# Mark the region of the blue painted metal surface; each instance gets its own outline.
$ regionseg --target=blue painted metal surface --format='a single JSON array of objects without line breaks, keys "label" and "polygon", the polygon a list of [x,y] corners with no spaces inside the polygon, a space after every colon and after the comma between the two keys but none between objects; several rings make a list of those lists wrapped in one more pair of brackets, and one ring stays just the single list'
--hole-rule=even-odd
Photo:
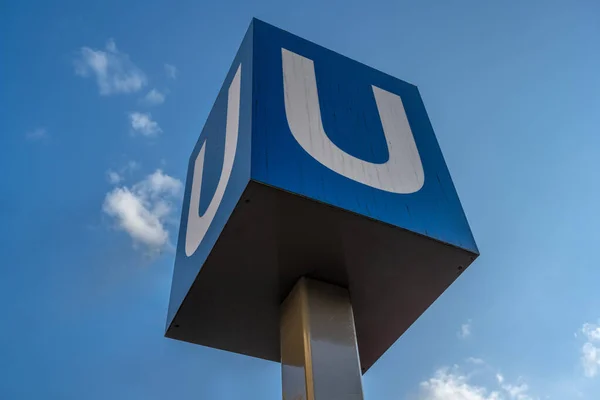
[{"label": "blue painted metal surface", "polygon": [[[182,215],[176,251],[176,258],[168,312],[167,325],[169,325],[226,224],[250,179],[252,78],[253,64],[252,48],[253,36],[251,28],[245,36],[201,133],[190,158],[182,211]],[[239,127],[235,155],[229,179],[221,201],[217,204],[216,213],[209,223],[208,229],[202,237],[198,247],[189,254],[186,250],[191,196],[195,164],[201,150],[205,146],[199,202],[198,216],[206,218],[209,205],[213,199],[220,179],[224,172],[224,153],[228,112],[236,112],[228,108],[229,92],[239,68],[240,76]]]},{"label": "blue painted metal surface", "polygon": [[[378,220],[478,253],[477,248],[428,117],[417,87],[260,21],[254,21],[254,92],[252,160],[252,179]],[[375,163],[387,162],[389,155],[379,114],[372,90],[373,85],[397,95],[401,98],[420,156],[424,172],[424,184],[418,192],[407,194],[391,193],[356,182],[325,167],[303,150],[290,131],[284,103],[284,82],[282,74],[282,47],[313,61],[323,125],[330,139],[342,150],[358,158]]]}]

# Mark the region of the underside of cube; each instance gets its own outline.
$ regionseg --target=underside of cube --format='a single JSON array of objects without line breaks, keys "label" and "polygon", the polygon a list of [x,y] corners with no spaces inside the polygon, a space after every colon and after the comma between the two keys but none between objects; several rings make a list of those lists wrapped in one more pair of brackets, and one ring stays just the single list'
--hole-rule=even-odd
[{"label": "underside of cube", "polygon": [[477,254],[427,237],[251,180],[213,249],[169,327],[165,336],[176,339],[273,361],[280,361],[279,325],[280,305],[300,277],[308,277],[349,288],[354,313],[361,366],[364,373],[379,358],[474,260]]}]

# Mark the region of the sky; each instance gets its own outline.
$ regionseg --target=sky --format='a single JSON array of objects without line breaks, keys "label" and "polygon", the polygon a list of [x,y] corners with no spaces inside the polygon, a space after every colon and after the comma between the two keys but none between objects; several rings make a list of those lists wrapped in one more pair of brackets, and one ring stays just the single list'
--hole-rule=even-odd
[{"label": "sky", "polygon": [[0,3],[0,104],[0,168],[4,171],[0,192],[0,399],[281,399],[279,364],[163,338],[187,160],[252,17],[261,19],[418,86],[482,255],[422,316],[362,378],[367,400],[478,400],[597,399],[600,392],[600,212],[600,156],[600,3],[593,0],[467,1],[215,1],[68,1],[38,2],[22,0]]}]

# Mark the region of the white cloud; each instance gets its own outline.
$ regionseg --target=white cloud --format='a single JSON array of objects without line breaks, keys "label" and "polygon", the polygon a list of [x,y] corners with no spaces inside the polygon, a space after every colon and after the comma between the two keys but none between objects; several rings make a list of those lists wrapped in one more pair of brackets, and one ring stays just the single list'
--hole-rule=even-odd
[{"label": "white cloud", "polygon": [[88,47],[82,47],[75,62],[75,70],[76,74],[84,77],[94,76],[95,78],[101,95],[109,95],[119,93],[131,93],[140,90],[147,82],[146,74],[131,62],[128,55],[119,51],[115,43],[112,39],[107,42],[105,49],[106,51],[93,49]]},{"label": "white cloud", "polygon": [[177,68],[173,65],[169,64],[164,64],[165,71],[168,78],[172,79],[176,79],[177,77],[178,72]]},{"label": "white cloud", "polygon": [[129,175],[134,171],[140,167],[140,165],[137,161],[130,160],[123,166],[117,171],[110,169],[106,172],[108,182],[115,185],[123,182],[126,178],[126,174]]},{"label": "white cloud", "polygon": [[443,368],[438,370],[433,377],[421,383],[420,386],[422,391],[420,399],[423,400],[503,400],[502,395],[497,391],[490,391],[484,387],[470,383],[468,377],[459,371],[457,367],[451,368]]},{"label": "white cloud", "polygon": [[457,334],[459,338],[464,339],[469,338],[467,337],[471,336],[472,330],[472,325],[471,320],[470,320],[465,323],[461,325],[460,331]]},{"label": "white cloud", "polygon": [[139,168],[140,166],[140,164],[138,162],[131,160],[130,159],[124,168],[124,171],[128,171],[130,172],[135,170]]},{"label": "white cloud", "polygon": [[151,114],[149,113],[132,112],[129,115],[131,126],[135,132],[139,133],[145,136],[154,136],[162,132],[162,130],[156,121],[152,120]]},{"label": "white cloud", "polygon": [[472,357],[470,357],[466,359],[467,362],[476,365],[481,365],[485,364],[484,360],[480,358]]},{"label": "white cloud", "polygon": [[584,334],[588,341],[593,341],[597,342],[600,341],[600,325],[589,323],[585,323],[582,327],[581,331]]},{"label": "white cloud", "polygon": [[581,348],[581,363],[586,377],[591,378],[597,376],[600,369],[600,324],[584,323],[581,329],[581,332],[585,338],[585,342]]},{"label": "white cloud", "polygon": [[110,171],[107,171],[107,178],[110,184],[117,184],[121,182],[123,179],[123,178],[119,173],[112,170],[108,170]]},{"label": "white cloud", "polygon": [[153,213],[144,202],[144,200],[124,186],[123,188],[115,189],[107,195],[104,203],[103,210],[109,215],[116,219],[119,227],[130,235],[135,242],[139,242],[147,246],[152,249],[160,249],[167,244],[168,234],[158,216]]},{"label": "white cloud", "polygon": [[496,377],[498,383],[504,391],[508,394],[510,399],[519,400],[532,400],[533,398],[528,394],[529,388],[527,384],[521,381],[516,384],[505,383],[505,379],[503,375],[497,372]]},{"label": "white cloud", "polygon": [[468,374],[462,371],[456,364],[453,368],[446,367],[438,369],[432,377],[420,384],[421,391],[419,399],[422,400],[533,400],[538,398],[529,394],[529,386],[521,380],[517,384],[508,383],[502,374],[497,373],[495,377],[496,384],[491,388],[471,382],[472,378],[475,374]]},{"label": "white cloud", "polygon": [[511,399],[520,400],[528,400],[533,399],[527,393],[529,389],[528,385],[524,383],[517,384],[503,384],[502,387],[509,395]]},{"label": "white cloud", "polygon": [[137,192],[145,197],[153,199],[163,196],[163,195],[174,196],[178,195],[182,187],[181,181],[163,173],[162,170],[159,169],[152,174],[148,175],[145,179],[134,186]]},{"label": "white cloud", "polygon": [[173,222],[172,214],[175,210],[172,201],[180,195],[182,188],[182,183],[177,179],[165,174],[159,169],[131,187],[124,186],[115,188],[106,195],[102,210],[114,219],[118,228],[128,233],[136,245],[139,244],[143,245],[152,252],[160,251],[168,245],[169,233],[165,226]]},{"label": "white cloud", "polygon": [[112,53],[116,53],[118,52],[117,50],[115,41],[112,39],[107,40],[106,49]]},{"label": "white cloud", "polygon": [[32,131],[27,132],[26,135],[27,139],[34,141],[41,140],[47,138],[48,136],[47,130],[44,128],[37,128]]},{"label": "white cloud", "polygon": [[141,102],[146,105],[151,106],[158,105],[164,103],[165,99],[165,94],[164,94],[154,88],[148,92],[144,97]]},{"label": "white cloud", "polygon": [[581,352],[582,353],[581,358],[582,365],[584,369],[584,375],[589,378],[593,378],[597,375],[600,367],[600,347],[597,346],[590,342],[586,342],[582,347]]}]

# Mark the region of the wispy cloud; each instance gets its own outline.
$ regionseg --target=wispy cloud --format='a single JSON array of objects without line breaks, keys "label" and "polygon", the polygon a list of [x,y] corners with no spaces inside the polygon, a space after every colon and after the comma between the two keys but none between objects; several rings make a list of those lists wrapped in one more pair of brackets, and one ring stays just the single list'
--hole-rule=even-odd
[{"label": "wispy cloud", "polygon": [[465,339],[471,336],[472,332],[472,322],[473,321],[469,320],[467,322],[462,324],[460,329],[458,333],[457,334],[459,338],[464,339]]},{"label": "wispy cloud", "polygon": [[587,339],[587,340],[596,342],[600,342],[600,325],[591,323],[586,323],[582,325],[581,331]]},{"label": "wispy cloud", "polygon": [[516,383],[508,383],[502,374],[498,373],[496,376],[497,381],[501,388],[508,394],[510,399],[519,400],[529,400],[534,399],[528,394],[529,390],[529,386],[524,382],[522,378],[519,378],[519,381]]},{"label": "wispy cloud", "polygon": [[169,64],[165,63],[167,64],[164,64],[165,72],[168,78],[172,79],[176,79],[178,74],[178,70],[177,69],[174,65]]},{"label": "wispy cloud", "polygon": [[147,136],[155,136],[162,132],[162,130],[156,121],[152,120],[151,114],[149,113],[131,112],[129,115],[130,123],[134,133],[138,133]]},{"label": "wispy cloud", "polygon": [[77,75],[84,77],[95,77],[99,89],[100,95],[108,95],[120,93],[130,93],[138,91],[147,83],[146,75],[130,60],[128,55],[119,51],[113,39],[107,42],[104,50],[93,49],[88,47],[82,47],[75,61],[75,71]]},{"label": "wispy cloud", "polygon": [[471,364],[478,365],[484,365],[485,363],[483,359],[474,357],[470,357],[466,359],[467,362]]},{"label": "wispy cloud", "polygon": [[116,171],[113,169],[109,169],[106,173],[108,182],[114,185],[118,184],[126,180],[126,175],[130,175],[133,171],[137,170],[140,166],[138,162],[130,160],[123,166]]},{"label": "wispy cloud", "polygon": [[581,329],[585,342],[581,348],[581,361],[585,377],[592,378],[597,376],[600,369],[600,324],[584,323]]},{"label": "wispy cloud", "polygon": [[122,168],[126,171],[131,172],[135,170],[140,168],[140,163],[132,160],[131,160],[127,162],[127,164]]},{"label": "wispy cloud", "polygon": [[173,201],[180,196],[182,189],[181,181],[164,173],[159,169],[131,187],[123,186],[115,188],[106,195],[103,205],[103,211],[114,219],[117,227],[127,233],[133,241],[135,246],[142,245],[149,251],[153,253],[163,250],[169,244],[169,233],[166,226],[174,221],[173,216],[175,209]]},{"label": "wispy cloud", "polygon": [[420,387],[422,391],[420,399],[425,400],[501,400],[503,395],[498,391],[491,391],[484,387],[470,383],[468,376],[461,372],[459,368],[456,366],[453,368],[444,367],[435,372],[434,376],[425,381],[421,382]]},{"label": "wispy cloud", "polygon": [[142,103],[146,105],[151,106],[158,105],[164,103],[165,99],[165,94],[161,92],[154,88],[148,92],[142,99]]},{"label": "wispy cloud", "polygon": [[48,137],[48,133],[46,129],[41,127],[40,127],[26,133],[26,137],[27,139],[32,141],[36,141],[44,139]]},{"label": "wispy cloud", "polygon": [[[419,399],[424,400],[534,400],[539,398],[531,395],[529,386],[524,382],[522,378],[515,384],[507,382],[503,375],[499,373],[496,374],[495,384],[489,387],[473,383],[471,379],[476,374],[463,371],[458,365],[451,367],[444,367],[437,370],[432,377],[420,383],[420,387],[421,391]],[[487,380],[493,382],[493,378]]]},{"label": "wispy cloud", "polygon": [[121,182],[123,179],[123,177],[117,172],[112,170],[108,170],[110,171],[107,171],[107,178],[110,184],[117,184]]}]

